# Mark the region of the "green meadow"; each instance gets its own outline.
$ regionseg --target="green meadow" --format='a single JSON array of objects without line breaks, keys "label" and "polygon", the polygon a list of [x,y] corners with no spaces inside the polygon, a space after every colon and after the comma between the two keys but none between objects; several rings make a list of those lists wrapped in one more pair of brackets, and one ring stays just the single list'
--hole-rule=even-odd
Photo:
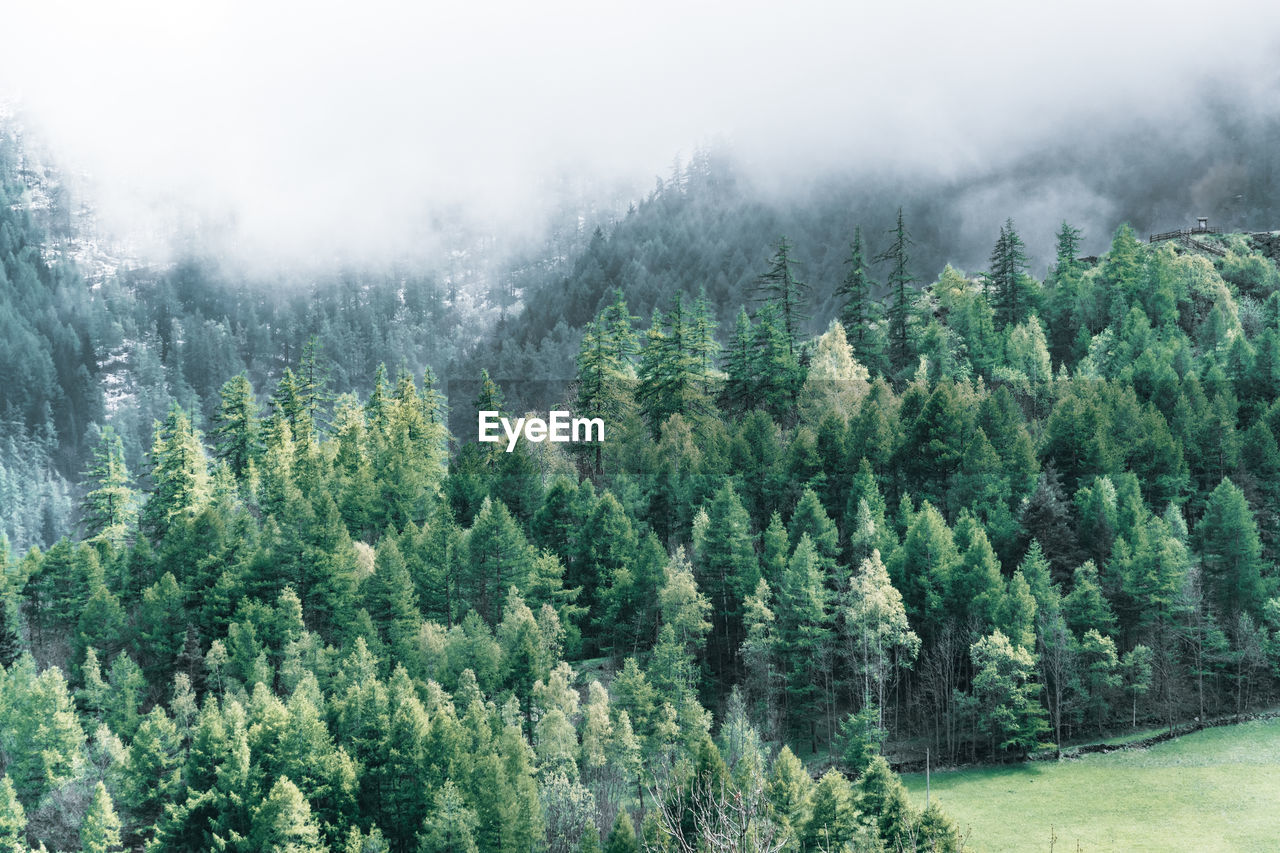
[{"label": "green meadow", "polygon": [[[931,795],[959,825],[973,851],[1263,851],[1280,849],[1280,719],[1209,729],[1146,748],[1004,767],[972,769],[932,773]],[[917,804],[924,804],[925,774],[907,774],[902,777]]]}]

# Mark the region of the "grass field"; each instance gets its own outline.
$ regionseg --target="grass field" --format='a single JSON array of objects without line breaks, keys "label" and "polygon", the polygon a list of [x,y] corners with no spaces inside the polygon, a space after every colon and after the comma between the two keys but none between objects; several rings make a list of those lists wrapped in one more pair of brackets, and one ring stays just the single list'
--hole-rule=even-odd
[{"label": "grass field", "polygon": [[[1280,719],[1204,730],[1145,749],[1089,755],[1073,760],[1037,762],[1011,767],[953,771],[932,774],[932,796],[969,836],[969,848],[975,851],[1049,851],[1051,832],[1057,836],[1054,851],[1280,851]],[[916,802],[923,805],[926,784],[923,773],[902,776]]]}]

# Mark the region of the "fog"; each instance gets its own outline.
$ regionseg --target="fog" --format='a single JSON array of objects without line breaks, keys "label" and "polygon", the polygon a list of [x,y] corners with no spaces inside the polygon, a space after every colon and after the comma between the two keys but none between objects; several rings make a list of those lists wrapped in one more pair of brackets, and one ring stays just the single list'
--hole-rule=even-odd
[{"label": "fog", "polygon": [[[1087,1],[1037,8],[1025,3],[586,3],[359,3],[33,3],[3,11],[6,35],[0,58],[0,96],[16,100],[26,126],[65,168],[87,175],[93,200],[107,228],[135,240],[166,239],[175,222],[228,255],[279,265],[436,251],[443,221],[493,233],[534,234],[556,204],[642,195],[678,156],[708,144],[727,148],[763,186],[781,187],[828,170],[862,172],[896,180],[956,180],[995,173],[1035,151],[1130,128],[1156,128],[1164,141],[1194,146],[1207,108],[1226,116],[1279,115],[1276,56],[1280,22],[1269,3],[1244,1],[1223,12],[1198,3],[1149,4]],[[1041,189],[1024,176],[1017,183],[975,192],[956,207],[990,245],[986,215],[998,197],[1016,199],[1019,214],[1055,220],[1120,215],[1096,188],[1059,175]],[[1213,176],[1187,176],[1188,205],[1215,193]]]}]

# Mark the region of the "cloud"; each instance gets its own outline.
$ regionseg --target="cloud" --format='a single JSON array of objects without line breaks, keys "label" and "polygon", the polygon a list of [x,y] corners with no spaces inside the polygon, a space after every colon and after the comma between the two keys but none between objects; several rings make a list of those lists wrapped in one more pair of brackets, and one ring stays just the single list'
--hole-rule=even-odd
[{"label": "cloud", "polygon": [[722,138],[758,174],[780,180],[829,168],[943,176],[990,170],[1028,150],[1122,123],[1181,120],[1189,92],[1212,80],[1235,109],[1275,109],[1273,62],[1280,22],[1265,2],[1245,2],[1220,12],[1198,3],[1176,3],[1153,13],[1148,3],[1088,1],[1041,7],[1024,3],[608,3],[561,0],[539,3],[38,2],[5,12],[7,43],[0,57],[0,95],[20,98],[26,117],[62,164],[91,174],[101,212],[118,229],[135,234],[154,231],[177,218],[219,237],[229,252],[293,263],[338,254],[373,257],[433,246],[444,218],[498,231],[537,226],[564,193],[606,194],[621,186],[645,190],[677,153]]}]

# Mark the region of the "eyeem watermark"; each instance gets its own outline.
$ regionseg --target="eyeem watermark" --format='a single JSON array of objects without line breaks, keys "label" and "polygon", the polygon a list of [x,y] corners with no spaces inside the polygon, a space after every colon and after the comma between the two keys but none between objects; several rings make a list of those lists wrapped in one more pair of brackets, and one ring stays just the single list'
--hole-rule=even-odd
[{"label": "eyeem watermark", "polygon": [[483,442],[500,442],[504,434],[507,441],[506,452],[512,452],[520,436],[531,442],[578,443],[604,442],[604,421],[600,418],[589,418],[573,417],[569,411],[551,411],[547,420],[538,417],[518,418],[513,422],[495,410],[481,410],[478,414],[478,441]]}]

